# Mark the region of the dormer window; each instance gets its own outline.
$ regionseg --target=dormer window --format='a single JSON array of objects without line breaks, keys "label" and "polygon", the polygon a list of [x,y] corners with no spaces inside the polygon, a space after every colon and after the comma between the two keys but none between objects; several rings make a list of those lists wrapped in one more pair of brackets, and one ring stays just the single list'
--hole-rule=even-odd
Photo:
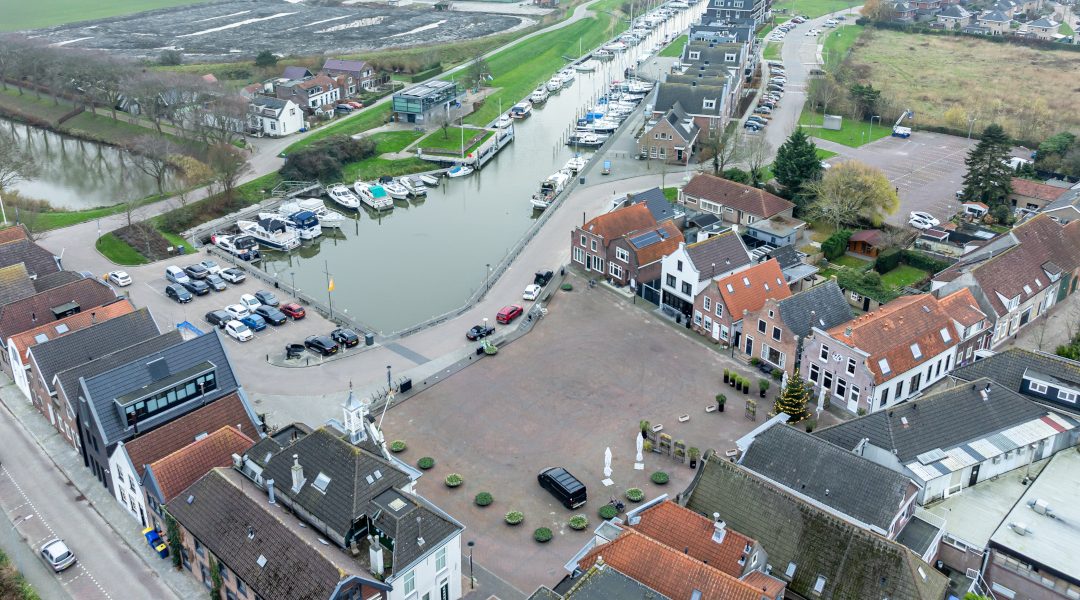
[{"label": "dormer window", "polygon": [[715,110],[716,101],[713,99],[703,99],[703,109],[710,110]]},{"label": "dormer window", "polygon": [[698,60],[700,57],[700,52],[698,51],[690,51],[688,54],[689,59],[692,60]]},{"label": "dormer window", "polygon": [[940,331],[940,335],[945,343],[950,343],[952,340],[950,333],[947,328],[942,328]]},{"label": "dormer window", "polygon": [[912,343],[910,349],[912,354],[915,359],[919,359],[922,357],[922,353],[918,343]]},{"label": "dormer window", "polygon": [[725,56],[725,62],[734,62],[736,59],[736,54],[734,53],[726,53]]}]

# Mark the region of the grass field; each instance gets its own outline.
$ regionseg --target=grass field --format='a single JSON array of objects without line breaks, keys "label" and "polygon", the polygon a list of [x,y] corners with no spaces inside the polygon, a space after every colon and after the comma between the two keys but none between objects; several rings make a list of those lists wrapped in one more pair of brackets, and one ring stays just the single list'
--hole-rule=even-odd
[{"label": "grass field", "polygon": [[116,264],[128,266],[146,264],[147,259],[131,246],[111,233],[107,233],[99,238],[96,242],[95,246],[98,251],[108,259]]},{"label": "grass field", "polygon": [[897,290],[915,283],[927,277],[927,272],[905,264],[900,264],[897,267],[881,276],[882,286]]},{"label": "grass field", "polygon": [[[894,106],[910,108],[916,112],[915,128],[921,123],[947,127],[967,132],[967,114],[978,115],[977,129],[994,122],[1002,125],[1011,136],[1023,140],[1037,140],[1055,132],[1066,130],[1080,134],[1080,113],[1077,109],[1077,85],[1065,83],[1065,73],[1080,73],[1080,53],[1030,48],[1019,45],[989,42],[969,37],[957,38],[942,36],[909,34],[885,30],[865,32],[850,56],[855,69],[889,98]],[[949,67],[931,69],[924,66],[937,64]]]},{"label": "grass field", "polygon": [[763,51],[763,58],[766,60],[780,60],[781,58],[782,42],[768,42]]},{"label": "grass field", "polygon": [[[436,129],[421,141],[417,146],[425,149],[450,151],[458,153],[462,153],[461,143],[463,138],[466,143],[482,132],[476,129],[452,126],[447,128],[445,135],[441,128]],[[469,154],[485,141],[495,134],[491,131],[486,131],[480,140],[470,145],[464,150],[464,154]]]},{"label": "grass field", "polygon": [[688,35],[684,34],[679,36],[660,52],[658,56],[663,57],[672,57],[677,58],[681,57],[685,45],[688,39]]},{"label": "grass field", "polygon": [[838,264],[843,266],[858,269],[865,267],[870,263],[868,261],[848,255],[844,255],[830,261],[832,263]]},{"label": "grass field", "polygon": [[777,14],[784,10],[789,14],[805,15],[812,18],[862,5],[862,0],[780,0],[772,5],[773,14]]},{"label": "grass field", "polygon": [[851,48],[862,33],[864,26],[851,24],[838,27],[834,29],[826,29],[826,34],[823,38],[823,58],[825,62],[825,69],[831,71],[846,58]]},{"label": "grass field", "polygon": [[864,144],[890,135],[891,131],[887,125],[881,125],[875,122],[872,128],[870,122],[860,122],[844,116],[840,130],[827,130],[822,128],[823,115],[804,106],[798,123],[803,126],[807,133],[811,136],[852,147],[858,147]]},{"label": "grass field", "polygon": [[38,0],[30,3],[7,1],[0,3],[0,13],[4,14],[0,22],[0,31],[11,31],[44,27],[81,21],[98,19],[123,15],[149,10],[202,3],[207,0]]},{"label": "grass field", "polygon": [[384,159],[379,156],[386,153],[400,152],[410,144],[422,136],[423,132],[409,131],[398,131],[394,132],[380,132],[370,136],[376,143],[376,156],[359,162],[347,164],[343,168],[343,180],[348,181],[354,181],[358,179],[370,180],[383,176],[398,176],[431,170],[438,167],[433,163],[413,157],[398,160]]}]

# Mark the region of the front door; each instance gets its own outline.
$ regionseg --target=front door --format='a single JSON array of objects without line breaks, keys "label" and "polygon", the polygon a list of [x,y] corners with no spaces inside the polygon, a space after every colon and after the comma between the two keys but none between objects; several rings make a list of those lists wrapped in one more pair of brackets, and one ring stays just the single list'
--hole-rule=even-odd
[{"label": "front door", "polygon": [[865,312],[868,312],[870,308],[870,298],[868,297],[864,297],[863,300],[863,306],[862,310]]},{"label": "front door", "polygon": [[980,464],[976,464],[972,467],[969,480],[968,487],[974,486],[978,480],[978,476],[980,468]]},{"label": "front door", "polygon": [[752,337],[747,336],[746,341],[745,350],[747,355],[753,356],[753,341],[754,341]]}]

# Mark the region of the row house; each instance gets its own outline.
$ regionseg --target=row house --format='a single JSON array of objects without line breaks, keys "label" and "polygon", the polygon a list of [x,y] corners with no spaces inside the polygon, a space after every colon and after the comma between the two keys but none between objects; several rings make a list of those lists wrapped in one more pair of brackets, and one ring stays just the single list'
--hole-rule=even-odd
[{"label": "row house", "polygon": [[812,385],[820,407],[826,402],[837,402],[851,413],[879,411],[915,396],[945,376],[956,364],[958,344],[969,344],[972,337],[987,336],[984,331],[961,325],[950,313],[949,308],[964,307],[964,322],[969,321],[967,313],[977,313],[979,309],[972,296],[965,291],[957,291],[958,299],[939,299],[928,293],[902,297],[854,320],[827,330],[815,327],[805,345],[801,362],[801,375]]},{"label": "row house", "polygon": [[761,338],[760,349],[760,359],[790,375],[798,371],[804,343],[814,327],[827,330],[847,322],[853,318],[852,311],[841,290],[834,280],[830,279],[824,283],[784,298],[766,298],[760,308],[749,311],[744,320],[755,325]]},{"label": "row house", "polygon": [[792,295],[775,258],[747,267],[717,280],[706,287],[695,298],[692,329],[716,342],[721,342],[737,347],[746,355],[752,357],[759,353],[773,358],[772,362],[781,366],[785,362],[776,349],[768,346],[770,339],[779,340],[779,329],[774,326],[771,339],[764,320],[758,320],[756,325],[749,321],[744,327],[744,321],[750,311],[757,311],[767,299],[784,299]]},{"label": "row house", "polygon": [[768,0],[710,0],[705,13],[702,18],[702,22],[709,23],[718,21],[737,22],[747,22],[755,26],[763,25],[768,18],[772,2]]},{"label": "row house", "polygon": [[700,129],[691,117],[687,115],[678,102],[652,126],[648,126],[638,141],[638,156],[656,159],[672,164],[688,165],[691,157],[694,153]]},{"label": "row house", "polygon": [[277,98],[291,101],[303,109],[306,113],[311,114],[324,110],[325,106],[330,106],[330,111],[341,100],[342,96],[335,80],[325,75],[318,75],[310,79],[298,81],[289,81],[275,86],[275,94]]},{"label": "row house", "polygon": [[[681,74],[688,77],[731,79],[730,99],[735,101],[742,96],[744,85],[752,79],[755,61],[755,57],[751,51],[751,45],[744,42],[721,42],[698,40],[691,40],[684,46],[680,61],[681,65]],[[737,101],[731,104],[733,110],[737,105]]]},{"label": "row house", "polygon": [[571,260],[591,276],[594,273],[618,286],[630,285],[637,292],[645,287],[656,288],[661,275],[661,258],[673,251],[684,241],[682,234],[671,219],[658,224],[648,202],[641,202],[613,210],[595,218],[574,230],[571,236]]},{"label": "row house", "polygon": [[778,218],[793,222],[797,221],[793,216],[794,204],[762,189],[742,184],[709,174],[697,174],[679,191],[679,202],[688,207],[717,215],[725,223],[747,226],[752,226],[758,222]]},{"label": "row house", "polygon": [[357,60],[327,59],[323,66],[321,73],[340,80],[342,97],[351,97],[363,91],[369,91],[374,89],[378,83],[376,73],[373,67],[365,61]]},{"label": "row house", "polygon": [[690,244],[682,243],[662,260],[661,307],[669,314],[690,320],[699,294],[716,281],[753,264],[751,257],[735,228],[729,228],[706,239]]},{"label": "row house", "polygon": [[0,269],[22,263],[30,279],[34,281],[45,276],[61,271],[60,259],[44,248],[33,242],[23,226],[17,225],[0,231]]},{"label": "row house", "polygon": [[719,131],[726,125],[731,109],[731,89],[726,81],[710,79],[702,83],[695,82],[685,83],[663,82],[659,84],[653,108],[653,118],[660,119],[678,104],[687,115],[692,118],[702,135],[706,136]]},{"label": "row house", "polygon": [[931,287],[935,294],[943,296],[962,288],[969,288],[994,329],[990,348],[998,347],[1077,289],[1077,270],[1080,265],[1080,223],[1061,224],[1042,213],[966,255],[958,262],[933,277]]},{"label": "row house", "polygon": [[1005,35],[1011,32],[1011,17],[998,10],[992,10],[980,14],[977,18],[977,25],[992,35]]},{"label": "row house", "polygon": [[937,21],[945,25],[946,29],[960,29],[970,24],[972,17],[971,12],[958,4],[951,4],[944,7],[936,14]]},{"label": "row house", "polygon": [[988,377],[997,385],[1018,393],[1045,406],[1080,417],[1080,362],[1042,351],[1011,347],[963,366],[950,372],[949,381],[951,386]]}]

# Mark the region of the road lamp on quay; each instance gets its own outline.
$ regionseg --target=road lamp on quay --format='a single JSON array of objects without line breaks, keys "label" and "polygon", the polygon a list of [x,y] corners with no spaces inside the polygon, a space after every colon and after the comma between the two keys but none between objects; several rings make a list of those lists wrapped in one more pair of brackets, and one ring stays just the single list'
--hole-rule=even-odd
[{"label": "road lamp on quay", "polygon": [[880,126],[881,115],[873,115],[871,118],[870,122],[870,126],[869,133],[870,141],[874,141],[872,139],[872,131],[874,120],[875,119],[877,119]]},{"label": "road lamp on quay", "polygon": [[471,540],[466,543],[469,549],[469,561],[470,583],[470,589],[473,590],[475,589],[475,579],[473,575],[473,550],[475,545],[475,541]]}]

